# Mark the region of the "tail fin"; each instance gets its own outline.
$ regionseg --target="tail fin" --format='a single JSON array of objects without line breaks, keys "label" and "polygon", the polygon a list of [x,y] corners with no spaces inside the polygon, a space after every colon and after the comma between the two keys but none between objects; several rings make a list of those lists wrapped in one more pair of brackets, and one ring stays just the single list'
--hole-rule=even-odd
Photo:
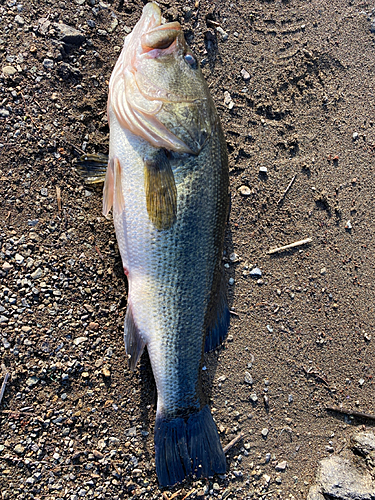
[{"label": "tail fin", "polygon": [[170,486],[181,481],[192,472],[198,477],[208,477],[218,473],[226,473],[226,462],[225,455],[222,449],[216,426],[213,420],[209,407],[205,406],[202,410],[193,414],[186,420],[179,418],[168,421],[159,416],[156,421],[155,432],[156,472],[161,486]]}]

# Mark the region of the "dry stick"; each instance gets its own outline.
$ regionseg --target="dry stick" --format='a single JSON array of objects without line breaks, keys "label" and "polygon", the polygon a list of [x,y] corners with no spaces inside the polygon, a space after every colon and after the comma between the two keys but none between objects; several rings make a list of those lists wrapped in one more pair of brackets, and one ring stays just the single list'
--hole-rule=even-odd
[{"label": "dry stick", "polygon": [[0,394],[0,405],[4,394],[6,385],[10,375],[9,373],[6,373],[4,377],[4,379],[1,387]]},{"label": "dry stick", "polygon": [[293,184],[296,178],[297,174],[295,174],[285,190],[283,194],[280,198],[277,203],[278,206],[285,197],[288,192]]},{"label": "dry stick", "polygon": [[196,489],[193,489],[182,498],[182,500],[185,500],[191,495],[197,491]]},{"label": "dry stick", "polygon": [[269,255],[276,253],[280,251],[283,251],[309,243],[313,240],[310,237],[302,240],[300,240],[295,242],[284,246],[269,250],[267,253]]},{"label": "dry stick", "polygon": [[58,210],[60,213],[62,208],[61,197],[61,191],[60,187],[56,186],[56,192],[57,200]]},{"label": "dry stick", "polygon": [[239,434],[226,445],[223,449],[224,454],[225,454],[235,445],[244,437],[244,432],[242,432]]},{"label": "dry stick", "polygon": [[373,420],[375,421],[375,414],[369,414],[361,412],[353,411],[340,408],[327,406],[325,409],[327,410],[336,412],[348,415],[348,416],[352,416],[366,419]]}]

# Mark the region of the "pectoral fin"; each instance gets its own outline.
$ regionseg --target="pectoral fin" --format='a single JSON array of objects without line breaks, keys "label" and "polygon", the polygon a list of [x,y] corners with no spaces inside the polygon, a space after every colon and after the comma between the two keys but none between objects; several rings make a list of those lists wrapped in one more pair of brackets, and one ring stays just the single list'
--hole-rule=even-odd
[{"label": "pectoral fin", "polygon": [[144,159],[144,170],[146,201],[148,214],[150,219],[156,228],[160,230],[165,230],[170,228],[175,222],[177,213],[177,191],[173,173],[168,159],[164,150],[159,150],[153,157]]},{"label": "pectoral fin", "polygon": [[114,158],[109,161],[105,179],[104,189],[103,190],[103,215],[107,217],[108,214],[112,207],[114,214],[120,214],[123,212],[125,205],[122,189],[121,174],[121,165],[118,159]]}]

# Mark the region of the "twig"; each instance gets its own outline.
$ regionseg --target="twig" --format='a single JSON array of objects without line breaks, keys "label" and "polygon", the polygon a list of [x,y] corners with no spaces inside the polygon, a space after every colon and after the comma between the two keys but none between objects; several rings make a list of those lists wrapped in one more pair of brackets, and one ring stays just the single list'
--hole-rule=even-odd
[{"label": "twig", "polygon": [[314,377],[318,380],[322,382],[329,388],[330,388],[330,386],[327,380],[326,380],[320,375],[317,372],[312,370],[311,368],[307,369],[303,366],[302,365],[302,369],[307,375],[311,375]]},{"label": "twig", "polygon": [[191,491],[187,493],[188,494],[184,496],[182,500],[185,500],[191,495],[197,491],[196,489],[192,489]]},{"label": "twig", "polygon": [[312,241],[312,238],[305,238],[307,239],[300,240],[290,244],[284,246],[269,250],[267,253],[269,255],[282,251],[283,251],[309,243]]},{"label": "twig", "polygon": [[229,314],[235,315],[233,316],[239,317],[239,314],[236,312],[232,310],[228,311],[231,313]]},{"label": "twig", "polygon": [[326,406],[325,410],[332,411],[350,416],[367,419],[375,421],[375,414],[369,414],[361,412],[348,410],[342,408]]},{"label": "twig", "polygon": [[99,256],[101,260],[104,260],[104,258],[99,249],[98,246],[95,245],[94,247]]},{"label": "twig", "polygon": [[28,412],[24,411],[16,410],[0,410],[0,413],[8,414],[13,415],[19,414],[19,415],[23,414],[21,415],[35,416],[35,413]]},{"label": "twig", "polygon": [[215,27],[220,27],[220,23],[217,22],[211,19],[207,19],[206,21],[208,25],[209,24]]},{"label": "twig", "polygon": [[295,174],[290,182],[282,195],[278,201],[277,204],[278,205],[282,202],[288,192],[292,186],[296,178],[297,174]]},{"label": "twig", "polygon": [[226,453],[235,445],[244,437],[244,432],[242,432],[239,434],[226,445],[223,449],[224,454]]},{"label": "twig", "polygon": [[61,191],[60,187],[56,186],[56,192],[57,200],[58,210],[60,213],[62,208],[61,197]]},{"label": "twig", "polygon": [[6,385],[8,381],[10,374],[7,372],[4,376],[4,377],[0,392],[0,405],[4,394]]},{"label": "twig", "polygon": [[58,140],[61,140],[73,148],[77,151],[82,155],[84,155],[86,154],[85,151],[80,148],[72,143],[68,141],[63,137],[59,137]]},{"label": "twig", "polygon": [[182,490],[178,490],[178,491],[174,493],[171,497],[167,497],[169,496],[164,492],[162,493],[164,500],[172,500],[178,496],[178,495],[181,491]]}]

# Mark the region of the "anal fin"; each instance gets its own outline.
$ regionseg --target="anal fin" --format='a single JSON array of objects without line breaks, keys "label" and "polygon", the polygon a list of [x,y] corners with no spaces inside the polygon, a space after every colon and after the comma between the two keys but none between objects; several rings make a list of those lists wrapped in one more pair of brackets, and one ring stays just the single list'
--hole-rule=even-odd
[{"label": "anal fin", "polygon": [[125,347],[128,358],[128,362],[130,370],[134,371],[137,363],[142,354],[143,350],[146,345],[134,321],[131,307],[128,304],[128,306],[125,318],[124,331],[124,337]]}]

